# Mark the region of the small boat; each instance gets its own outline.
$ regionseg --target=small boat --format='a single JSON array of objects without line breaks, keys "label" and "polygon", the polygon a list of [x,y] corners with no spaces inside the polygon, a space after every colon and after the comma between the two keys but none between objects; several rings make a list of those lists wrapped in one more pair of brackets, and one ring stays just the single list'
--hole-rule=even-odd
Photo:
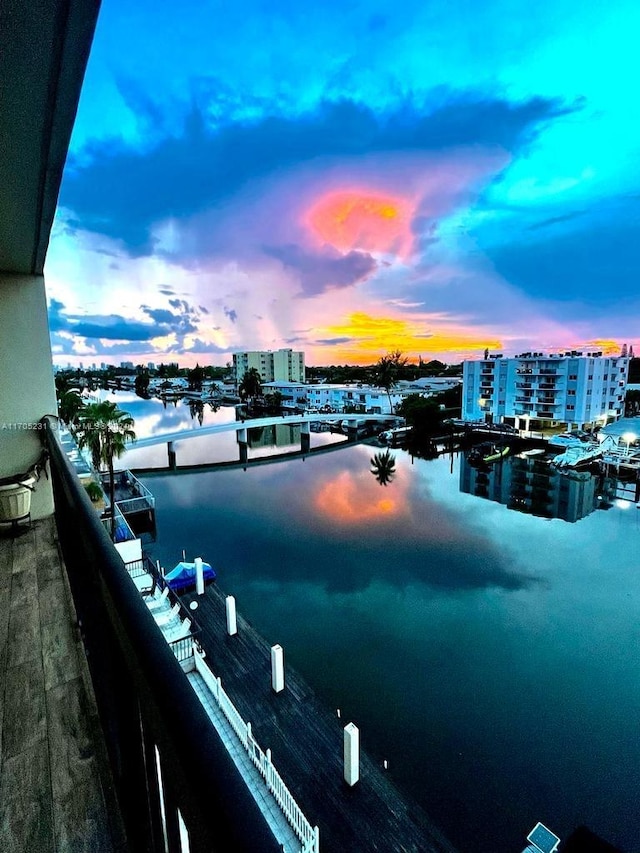
[{"label": "small boat", "polygon": [[551,464],[557,468],[574,468],[582,465],[589,464],[603,455],[603,450],[601,445],[594,444],[590,445],[582,443],[580,446],[568,446],[564,452],[554,457]]},{"label": "small boat", "polygon": [[496,447],[492,452],[487,455],[483,457],[483,463],[490,463],[498,460],[505,457],[509,454],[510,450],[510,446],[503,446],[501,447]]},{"label": "small boat", "polygon": [[490,464],[507,456],[511,448],[507,445],[497,445],[491,442],[485,442],[474,447],[467,455],[467,459],[470,464]]},{"label": "small boat", "polygon": [[553,435],[548,438],[548,444],[552,447],[561,447],[565,448],[570,447],[577,447],[584,446],[585,443],[589,441],[587,434],[582,432],[575,431],[573,432],[567,432]]},{"label": "small boat", "polygon": [[381,442],[392,445],[397,444],[408,438],[412,431],[412,427],[397,427],[381,432],[378,437]]},{"label": "small boat", "polygon": [[[196,566],[195,562],[186,562],[182,561],[177,564],[174,569],[165,575],[164,579],[170,588],[177,592],[181,592],[196,586]],[[216,574],[211,565],[203,561],[202,565],[204,578],[205,583],[215,580]]]}]

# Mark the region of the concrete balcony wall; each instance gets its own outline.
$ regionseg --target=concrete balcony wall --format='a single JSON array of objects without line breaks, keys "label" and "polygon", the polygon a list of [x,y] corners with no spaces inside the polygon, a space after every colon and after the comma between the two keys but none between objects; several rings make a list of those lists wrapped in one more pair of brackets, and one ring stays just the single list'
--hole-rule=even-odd
[{"label": "concrete balcony wall", "polygon": [[[44,279],[42,275],[24,275],[0,273],[0,478],[27,471],[38,459],[42,450],[39,429],[33,428],[45,414],[55,414],[57,409],[48,324]],[[32,496],[31,511],[33,518],[43,518],[53,513],[53,495],[50,482],[43,474]]]}]

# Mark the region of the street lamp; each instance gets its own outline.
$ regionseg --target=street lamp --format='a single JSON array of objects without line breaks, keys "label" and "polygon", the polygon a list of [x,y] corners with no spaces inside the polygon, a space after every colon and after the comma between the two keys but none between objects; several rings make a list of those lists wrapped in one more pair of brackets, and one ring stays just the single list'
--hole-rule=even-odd
[{"label": "street lamp", "polygon": [[626,454],[628,457],[630,450],[630,444],[637,439],[637,434],[632,432],[627,432],[622,435],[623,440],[625,441],[627,446],[626,449]]}]

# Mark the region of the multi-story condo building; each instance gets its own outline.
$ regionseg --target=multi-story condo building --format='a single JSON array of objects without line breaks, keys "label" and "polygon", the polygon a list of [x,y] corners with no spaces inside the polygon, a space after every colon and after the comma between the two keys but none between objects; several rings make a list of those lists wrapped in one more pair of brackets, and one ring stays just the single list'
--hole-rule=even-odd
[{"label": "multi-story condo building", "polygon": [[305,360],[304,353],[287,349],[283,349],[276,351],[245,351],[232,354],[236,386],[240,383],[246,372],[253,368],[257,369],[263,383],[276,381],[305,383]]},{"label": "multi-story condo building", "polygon": [[508,423],[519,429],[538,429],[565,424],[569,427],[581,428],[605,424],[620,417],[623,413],[629,361],[627,357],[604,357],[601,352],[584,353],[573,351],[562,354],[525,353],[511,358],[493,355],[477,361],[466,361],[463,366],[463,384],[462,417],[467,420],[482,420]]}]

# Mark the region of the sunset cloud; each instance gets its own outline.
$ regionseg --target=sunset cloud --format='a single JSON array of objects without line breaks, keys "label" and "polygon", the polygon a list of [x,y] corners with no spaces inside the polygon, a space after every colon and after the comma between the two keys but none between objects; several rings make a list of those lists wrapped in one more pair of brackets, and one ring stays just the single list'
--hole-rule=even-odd
[{"label": "sunset cloud", "polygon": [[338,363],[344,363],[344,359],[359,364],[368,364],[376,361],[379,355],[391,351],[399,350],[415,359],[421,354],[438,354],[449,351],[464,352],[469,354],[480,353],[487,347],[493,350],[500,349],[502,345],[500,341],[489,336],[483,337],[452,331],[448,333],[430,331],[424,322],[419,320],[410,320],[388,317],[375,317],[362,313],[353,313],[342,323],[328,327],[325,331],[335,336]]},{"label": "sunset cloud", "polygon": [[543,0],[530,27],[516,27],[500,1],[466,6],[462,16],[443,2],[430,7],[413,0],[396,16],[375,2],[369,13],[329,0],[299,8],[275,2],[267,11],[253,0],[213,17],[210,4],[189,4],[179,12],[181,39],[176,39],[176,9],[142,0],[132,5],[116,0],[102,8],[63,181],[46,269],[54,352],[68,354],[91,348],[114,358],[128,347],[134,356],[184,353],[185,364],[196,359],[196,348],[222,364],[238,349],[271,349],[294,344],[307,353],[307,363],[371,362],[391,348],[457,362],[489,349],[575,348],[575,342],[607,340],[611,350],[638,340],[640,245],[636,238],[640,193],[633,31],[640,22],[638,4],[576,10]]}]

